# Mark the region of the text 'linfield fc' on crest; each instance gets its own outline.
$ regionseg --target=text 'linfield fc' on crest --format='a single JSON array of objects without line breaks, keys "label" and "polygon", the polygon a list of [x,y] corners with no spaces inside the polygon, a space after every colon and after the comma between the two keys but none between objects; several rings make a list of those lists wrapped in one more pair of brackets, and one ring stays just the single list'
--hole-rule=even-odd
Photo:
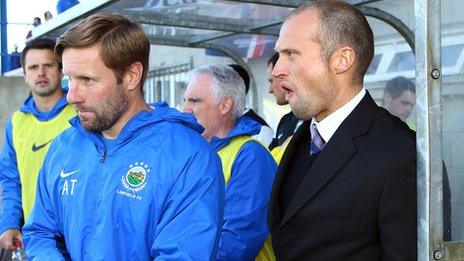
[{"label": "text 'linfield fc' on crest", "polygon": [[128,170],[126,174],[121,177],[121,183],[126,191],[120,190],[119,189],[115,192],[118,194],[129,197],[134,199],[141,200],[142,198],[138,193],[143,190],[146,186],[147,175],[150,171],[149,166],[143,162],[137,162],[130,165]]}]

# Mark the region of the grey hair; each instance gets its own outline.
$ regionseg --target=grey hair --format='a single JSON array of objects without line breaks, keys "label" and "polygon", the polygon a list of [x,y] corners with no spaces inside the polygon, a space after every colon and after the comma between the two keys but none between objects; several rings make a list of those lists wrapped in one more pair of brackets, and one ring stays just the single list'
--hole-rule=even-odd
[{"label": "grey hair", "polygon": [[227,96],[231,97],[234,102],[233,108],[232,115],[234,119],[238,119],[243,113],[245,109],[246,95],[245,88],[245,84],[243,80],[235,70],[228,66],[224,65],[207,65],[191,70],[188,74],[188,82],[194,79],[200,75],[204,75],[205,74],[211,76],[214,83],[212,87],[215,96],[215,100],[217,103],[221,99]]}]

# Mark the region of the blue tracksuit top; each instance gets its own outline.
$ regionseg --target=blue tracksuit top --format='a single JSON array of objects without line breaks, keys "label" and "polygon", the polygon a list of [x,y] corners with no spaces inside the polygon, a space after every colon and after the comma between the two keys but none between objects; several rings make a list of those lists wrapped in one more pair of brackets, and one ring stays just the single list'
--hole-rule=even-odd
[{"label": "blue tracksuit top", "polygon": [[65,131],[53,141],[39,175],[35,206],[23,229],[26,252],[29,258],[40,260],[62,260],[62,256],[55,246],[55,235],[62,236],[65,240],[68,252],[72,260],[189,260],[215,260],[223,214],[224,194],[224,183],[220,161],[216,153],[199,134],[203,130],[192,116],[170,108],[164,103],[157,103],[153,112],[141,111],[128,122],[115,140],[105,140],[100,133],[85,131],[77,117],[71,120],[72,127]]},{"label": "blue tracksuit top", "polygon": [[[273,182],[277,169],[277,164],[267,149],[262,145],[257,142],[254,141],[245,143],[239,151],[234,161],[232,166],[230,179],[225,189],[224,223],[222,229],[218,252],[217,256],[217,260],[229,260],[233,261],[244,260],[254,260],[258,254],[269,234],[267,223],[267,218],[268,206]],[[241,116],[237,122],[235,127],[228,133],[227,137],[223,138],[213,137],[210,143],[217,151],[228,145],[235,136],[246,135],[252,136],[259,133],[261,126],[254,120],[245,116]]]}]

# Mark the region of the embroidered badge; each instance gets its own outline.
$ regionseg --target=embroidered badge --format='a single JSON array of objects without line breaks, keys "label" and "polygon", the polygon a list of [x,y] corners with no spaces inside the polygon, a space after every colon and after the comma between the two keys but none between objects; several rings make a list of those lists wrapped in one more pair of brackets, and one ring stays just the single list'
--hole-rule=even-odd
[{"label": "embroidered badge", "polygon": [[121,182],[124,188],[134,193],[136,193],[142,191],[146,186],[146,182],[148,173],[150,172],[150,167],[149,169],[148,165],[143,162],[136,162],[135,164],[131,164],[127,173],[121,177]]}]

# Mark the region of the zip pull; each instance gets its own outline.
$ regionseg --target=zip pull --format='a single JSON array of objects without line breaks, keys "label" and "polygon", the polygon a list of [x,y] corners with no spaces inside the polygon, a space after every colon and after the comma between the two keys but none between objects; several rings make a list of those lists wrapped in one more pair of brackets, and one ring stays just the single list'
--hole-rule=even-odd
[{"label": "zip pull", "polygon": [[103,163],[104,162],[106,158],[107,152],[108,151],[104,150],[103,154],[102,154],[100,159],[100,163]]}]

